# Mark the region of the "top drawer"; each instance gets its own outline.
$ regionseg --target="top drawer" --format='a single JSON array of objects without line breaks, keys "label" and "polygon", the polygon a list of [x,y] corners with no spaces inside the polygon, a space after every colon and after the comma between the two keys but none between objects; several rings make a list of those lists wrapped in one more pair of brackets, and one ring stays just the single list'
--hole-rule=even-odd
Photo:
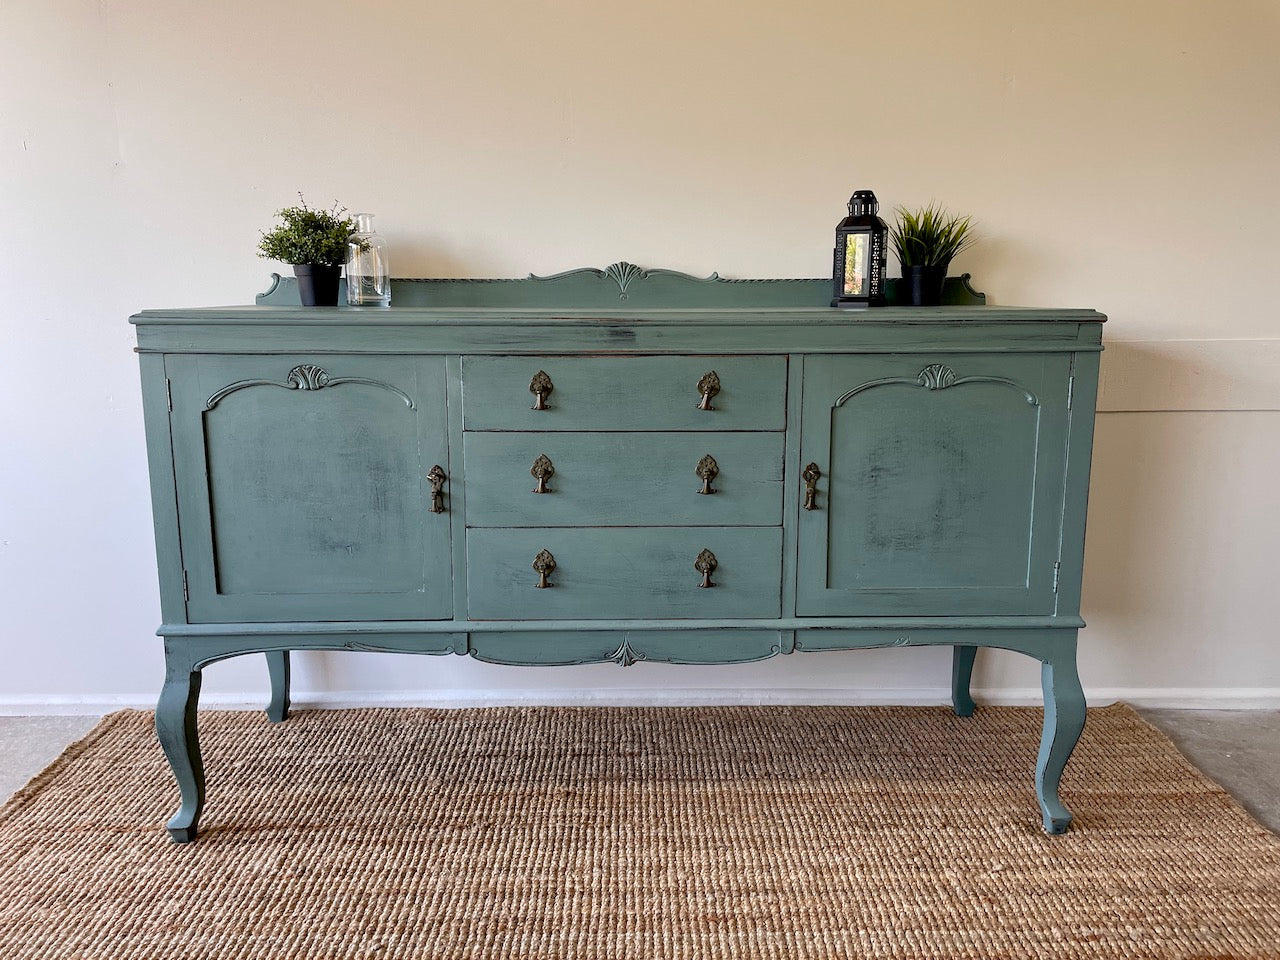
[{"label": "top drawer", "polygon": [[[780,430],[785,427],[786,357],[779,356],[678,356],[608,357],[549,356],[511,357],[469,356],[463,358],[463,421],[466,430],[568,431],[723,430]],[[540,372],[547,378],[537,377],[545,392],[544,409],[534,409],[538,401],[530,386]],[[712,394],[704,405],[704,388]]]}]

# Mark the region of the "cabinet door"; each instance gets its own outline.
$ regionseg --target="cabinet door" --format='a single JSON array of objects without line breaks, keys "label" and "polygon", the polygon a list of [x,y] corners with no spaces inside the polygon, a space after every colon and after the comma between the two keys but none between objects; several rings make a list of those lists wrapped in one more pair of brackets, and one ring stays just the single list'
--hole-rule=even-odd
[{"label": "cabinet door", "polygon": [[799,510],[798,615],[1052,615],[1062,513],[1067,434],[1068,355],[961,355],[809,356],[804,363],[801,467],[814,462],[821,471],[814,510]]},{"label": "cabinet door", "polygon": [[443,358],[343,356],[182,356],[167,360],[173,407],[171,416],[183,557],[188,580],[188,619],[192,622],[449,618],[452,610],[448,512],[433,513],[429,472],[437,464],[448,472]]}]

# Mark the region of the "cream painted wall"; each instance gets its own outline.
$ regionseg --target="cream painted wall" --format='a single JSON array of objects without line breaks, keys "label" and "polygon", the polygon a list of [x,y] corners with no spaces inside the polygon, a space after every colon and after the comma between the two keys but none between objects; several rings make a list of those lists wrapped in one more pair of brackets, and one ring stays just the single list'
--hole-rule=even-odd
[{"label": "cream painted wall", "polygon": [[[308,3],[10,0],[0,6],[0,260],[4,282],[0,399],[0,709],[86,708],[151,700],[162,676],[137,372],[127,315],[143,307],[248,302],[272,268],[252,255],[257,233],[296,192],[377,212],[400,275],[513,276],[620,260],[728,276],[823,276],[834,225],[852,188],[872,186],[887,206],[937,200],[977,216],[984,242],[958,263],[995,302],[1096,307],[1109,314],[1104,411],[1099,420],[1086,580],[1082,675],[1092,695],[1280,704],[1280,591],[1274,584],[1280,517],[1280,352],[1273,283],[1280,190],[1280,8],[1273,2],[976,2],[852,5],[831,1],[610,4],[583,0]],[[324,702],[376,699],[938,699],[948,674],[943,650],[799,656],[737,668],[501,668],[467,660],[318,654],[299,658],[297,688]],[[1035,697],[1035,666],[1012,655],[982,659],[977,682],[999,700]],[[266,673],[256,658],[211,668],[206,686],[215,702],[260,697]]]}]

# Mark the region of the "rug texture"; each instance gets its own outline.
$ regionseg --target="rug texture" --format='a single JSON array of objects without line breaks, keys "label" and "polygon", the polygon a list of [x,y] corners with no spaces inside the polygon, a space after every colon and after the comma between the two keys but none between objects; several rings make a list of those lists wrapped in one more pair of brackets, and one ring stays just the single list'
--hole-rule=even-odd
[{"label": "rug texture", "polygon": [[0,958],[220,958],[378,958],[653,960],[660,958],[1029,958],[1280,958],[1280,841],[1181,757],[1165,737],[1124,706],[1091,711],[1082,743],[1068,767],[1063,798],[1077,815],[1068,836],[1044,836],[1031,784],[1041,711],[991,707],[963,720],[940,708],[745,708],[566,708],[301,712],[277,727],[257,713],[210,712],[200,715],[210,793],[198,842],[173,846],[162,827],[178,799],[146,712],[113,713],[0,810]]}]

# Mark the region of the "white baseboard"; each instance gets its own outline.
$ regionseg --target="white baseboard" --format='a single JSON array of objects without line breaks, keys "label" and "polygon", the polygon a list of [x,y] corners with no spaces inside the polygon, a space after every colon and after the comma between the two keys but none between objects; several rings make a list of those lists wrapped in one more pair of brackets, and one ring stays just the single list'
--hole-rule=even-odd
[{"label": "white baseboard", "polygon": [[[950,703],[949,687],[909,688],[639,688],[631,690],[572,689],[465,689],[382,692],[375,691],[295,692],[291,700],[295,709],[343,709],[363,707],[425,707],[448,708],[504,706],[648,706],[735,705],[938,705]],[[1143,707],[1236,710],[1280,710],[1280,688],[1113,688],[1088,689],[1086,698],[1092,707],[1120,701]],[[101,715],[118,709],[153,709],[155,694],[105,697],[36,696],[0,697],[0,716],[63,715]],[[974,689],[973,696],[982,705],[1042,705],[1040,688]],[[263,709],[266,693],[243,694],[210,694],[201,698],[201,707],[213,709]]]}]

